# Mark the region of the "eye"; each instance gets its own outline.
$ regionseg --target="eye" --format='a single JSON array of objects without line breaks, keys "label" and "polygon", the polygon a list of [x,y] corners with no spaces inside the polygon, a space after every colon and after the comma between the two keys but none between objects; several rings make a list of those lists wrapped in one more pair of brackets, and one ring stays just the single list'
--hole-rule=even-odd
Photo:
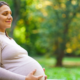
[{"label": "eye", "polygon": [[2,14],[5,16],[7,16],[9,14],[6,12]]}]

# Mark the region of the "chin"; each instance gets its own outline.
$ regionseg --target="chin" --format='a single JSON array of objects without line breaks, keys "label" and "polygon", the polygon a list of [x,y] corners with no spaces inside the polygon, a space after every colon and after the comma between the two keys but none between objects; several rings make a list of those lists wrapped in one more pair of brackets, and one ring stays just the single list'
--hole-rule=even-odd
[{"label": "chin", "polygon": [[11,28],[11,25],[7,25],[9,26],[6,26],[6,28]]}]

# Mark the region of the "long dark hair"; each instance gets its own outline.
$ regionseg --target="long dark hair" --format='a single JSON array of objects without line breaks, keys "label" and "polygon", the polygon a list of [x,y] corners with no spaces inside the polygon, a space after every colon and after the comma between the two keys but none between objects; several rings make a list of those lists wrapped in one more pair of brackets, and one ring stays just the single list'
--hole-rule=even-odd
[{"label": "long dark hair", "polygon": [[[4,2],[5,1],[0,1],[0,6],[1,8],[4,4],[5,5],[9,6],[8,3]],[[8,35],[6,30],[5,29],[5,33],[8,38],[11,39]]]}]

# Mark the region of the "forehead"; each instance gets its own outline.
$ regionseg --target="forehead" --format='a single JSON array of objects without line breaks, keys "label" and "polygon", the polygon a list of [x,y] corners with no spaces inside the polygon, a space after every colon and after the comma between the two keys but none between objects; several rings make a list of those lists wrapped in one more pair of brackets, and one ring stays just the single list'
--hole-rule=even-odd
[{"label": "forehead", "polygon": [[6,11],[10,11],[11,13],[11,10],[9,6],[5,5],[4,4],[1,8],[0,6],[0,13],[2,13]]}]

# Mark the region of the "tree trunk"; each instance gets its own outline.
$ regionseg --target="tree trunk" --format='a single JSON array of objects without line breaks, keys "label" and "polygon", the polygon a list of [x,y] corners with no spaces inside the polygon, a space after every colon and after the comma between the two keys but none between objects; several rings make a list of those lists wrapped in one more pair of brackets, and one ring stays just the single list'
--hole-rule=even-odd
[{"label": "tree trunk", "polygon": [[58,54],[56,60],[57,60],[56,65],[58,67],[62,67],[63,65],[62,64],[62,60],[64,56],[65,52],[64,52],[66,48],[66,43],[67,41],[66,40],[68,31],[69,25],[70,24],[66,24],[65,26],[65,30],[63,31],[62,38],[63,42],[62,43],[58,43],[58,45],[61,47],[58,47],[58,51],[59,49]]},{"label": "tree trunk", "polygon": [[[80,11],[80,7],[77,7],[73,13],[73,15],[70,19],[69,15],[68,16],[67,14],[71,14],[69,13],[72,11],[68,11],[68,9],[65,10],[67,11],[62,12],[65,14],[66,12],[66,14],[66,18],[63,20],[63,24],[65,28],[62,35],[64,36],[62,37],[63,41],[62,44],[59,43],[57,44],[61,46],[57,48],[56,53],[57,51],[57,55],[56,62],[57,60],[56,65],[57,66],[64,66],[62,64],[62,60],[64,56],[65,52],[64,52],[66,48],[66,46],[65,46],[67,42],[66,38],[67,40],[67,36],[69,25],[74,17],[75,17],[76,13]],[[56,12],[58,20],[60,21],[60,19],[58,15],[60,13]],[[69,2],[67,2],[66,5],[69,5]],[[71,0],[70,1],[70,6],[71,4]],[[67,20],[67,21],[66,22],[66,20]],[[60,51],[59,52],[59,50],[60,50]]]},{"label": "tree trunk", "polygon": [[20,0],[13,0],[14,7],[13,5],[14,9],[13,16],[13,21],[12,26],[10,32],[10,37],[13,37],[13,32],[16,24],[19,19],[19,14],[20,16],[19,12],[20,14]]},{"label": "tree trunk", "polygon": [[58,55],[57,59],[56,57],[56,61],[57,61],[55,66],[58,67],[62,67],[63,66],[62,61],[62,60],[64,56],[64,51],[62,51],[61,50],[60,55]]}]

